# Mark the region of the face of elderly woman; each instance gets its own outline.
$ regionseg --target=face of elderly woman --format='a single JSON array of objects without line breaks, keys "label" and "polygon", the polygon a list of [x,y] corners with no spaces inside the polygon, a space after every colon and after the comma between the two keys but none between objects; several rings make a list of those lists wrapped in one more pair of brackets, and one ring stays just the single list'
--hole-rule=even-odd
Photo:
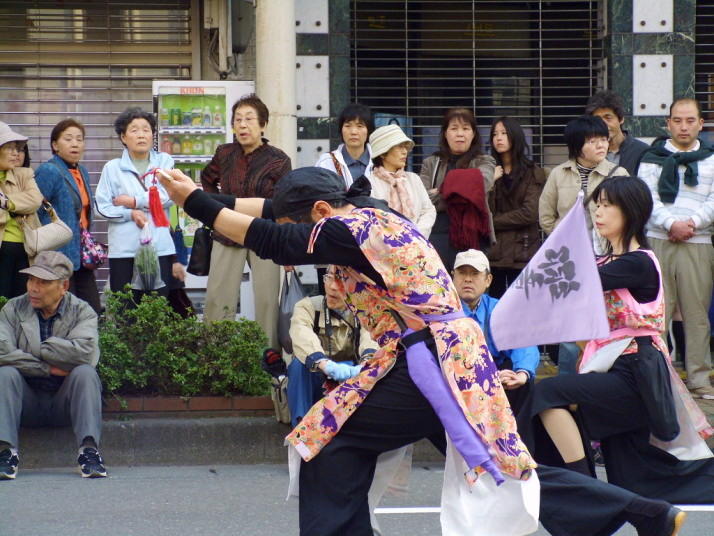
[{"label": "face of elderly woman", "polygon": [[26,143],[21,141],[13,141],[3,144],[0,148],[0,170],[5,171],[21,166],[25,155],[24,150]]},{"label": "face of elderly woman", "polygon": [[121,141],[125,144],[130,154],[134,157],[138,157],[144,159],[151,149],[153,144],[153,131],[149,122],[143,118],[136,118],[128,124],[126,130],[120,137]]},{"label": "face of elderly woman", "polygon": [[410,145],[407,141],[391,148],[383,157],[383,166],[387,171],[394,172],[404,168],[406,164]]},{"label": "face of elderly woman", "polygon": [[82,157],[85,146],[84,137],[82,132],[78,127],[70,126],[61,133],[56,141],[52,142],[52,147],[56,154],[69,164],[77,164]]}]

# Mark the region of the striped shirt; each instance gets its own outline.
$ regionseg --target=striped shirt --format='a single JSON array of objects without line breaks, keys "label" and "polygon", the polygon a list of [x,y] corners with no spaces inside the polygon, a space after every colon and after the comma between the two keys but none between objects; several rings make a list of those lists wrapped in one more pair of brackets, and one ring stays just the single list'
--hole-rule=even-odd
[{"label": "striped shirt", "polygon": [[[675,221],[682,221],[693,220],[695,224],[695,235],[686,242],[691,243],[711,243],[711,236],[714,229],[713,223],[714,219],[714,155],[705,159],[698,162],[698,184],[694,186],[687,186],[684,182],[685,165],[680,165],[678,170],[679,176],[679,190],[674,203],[663,203],[659,197],[658,184],[661,169],[660,165],[652,163],[641,163],[638,170],[638,174],[647,184],[652,194],[654,205],[652,215],[648,223],[647,237],[667,240],[669,230]],[[668,139],[664,147],[671,152],[679,152]],[[700,144],[698,140],[691,150],[699,150]]]},{"label": "striped shirt", "polygon": [[596,167],[590,168],[581,165],[580,163],[576,162],[577,169],[580,176],[581,184],[581,188],[585,193],[587,190],[590,175],[595,168]]}]

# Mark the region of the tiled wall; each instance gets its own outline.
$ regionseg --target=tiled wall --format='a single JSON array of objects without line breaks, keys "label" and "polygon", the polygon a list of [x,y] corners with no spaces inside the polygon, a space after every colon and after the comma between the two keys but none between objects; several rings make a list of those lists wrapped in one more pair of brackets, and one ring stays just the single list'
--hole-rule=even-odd
[{"label": "tiled wall", "polygon": [[[633,94],[638,93],[633,86],[633,69],[642,69],[642,62],[635,62],[635,55],[662,55],[662,60],[656,63],[664,66],[671,55],[673,66],[671,94],[675,97],[694,97],[694,56],[695,14],[696,0],[673,0],[673,31],[665,32],[657,32],[657,25],[643,25],[641,20],[634,20],[634,25],[644,29],[652,28],[652,32],[635,32],[633,27],[634,7],[634,0],[609,0],[608,5],[608,31],[606,50],[609,50],[609,66],[610,88],[622,96],[626,104],[626,114],[625,127],[633,135],[639,137],[653,137],[665,134],[664,125],[670,101],[665,110],[658,106],[656,115],[642,115],[646,112],[639,107],[643,105],[633,102]],[[650,92],[656,92],[661,89],[654,84],[652,88],[640,88]],[[668,0],[655,0],[660,3]]]}]

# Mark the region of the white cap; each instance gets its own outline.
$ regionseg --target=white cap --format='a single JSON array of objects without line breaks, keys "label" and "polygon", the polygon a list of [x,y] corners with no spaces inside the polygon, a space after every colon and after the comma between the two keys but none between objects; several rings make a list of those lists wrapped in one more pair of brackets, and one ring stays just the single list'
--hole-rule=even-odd
[{"label": "white cap", "polygon": [[490,267],[489,262],[486,256],[481,250],[470,249],[459,253],[455,256],[454,269],[466,265],[470,266],[480,272],[490,271]]}]

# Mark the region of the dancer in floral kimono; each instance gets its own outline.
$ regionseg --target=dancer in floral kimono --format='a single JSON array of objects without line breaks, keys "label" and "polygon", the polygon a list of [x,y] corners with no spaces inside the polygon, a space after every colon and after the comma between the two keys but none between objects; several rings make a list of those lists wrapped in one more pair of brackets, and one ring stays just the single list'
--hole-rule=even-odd
[{"label": "dancer in floral kimono", "polygon": [[[485,487],[497,494],[499,480],[507,488],[540,481],[540,520],[553,535],[607,535],[629,520],[642,535],[675,535],[684,515],[666,502],[647,500],[605,483],[555,468],[537,467],[518,435],[513,417],[481,330],[473,320],[464,317],[455,287],[432,245],[405,219],[367,196],[359,179],[348,192],[337,175],[321,168],[301,168],[290,173],[279,182],[272,202],[209,195],[196,189],[191,180],[176,169],[161,181],[172,197],[187,213],[256,252],[260,256],[284,265],[333,264],[348,305],[381,348],[354,377],[344,382],[312,408],[287,438],[303,457],[300,475],[300,532],[304,535],[371,535],[367,497],[378,454],[428,437],[442,452],[446,451],[444,424],[456,448],[449,451],[463,482],[478,493]],[[516,503],[514,512],[503,515],[512,505],[505,502],[475,513],[479,505],[461,497],[462,510],[453,504],[442,504],[448,512],[444,534],[526,534],[536,531],[528,504]],[[403,329],[415,331],[430,350],[437,373],[431,381],[445,386],[463,422],[456,428],[432,407],[433,400],[415,384],[401,342]],[[444,497],[454,497],[452,489],[444,489]]]}]

